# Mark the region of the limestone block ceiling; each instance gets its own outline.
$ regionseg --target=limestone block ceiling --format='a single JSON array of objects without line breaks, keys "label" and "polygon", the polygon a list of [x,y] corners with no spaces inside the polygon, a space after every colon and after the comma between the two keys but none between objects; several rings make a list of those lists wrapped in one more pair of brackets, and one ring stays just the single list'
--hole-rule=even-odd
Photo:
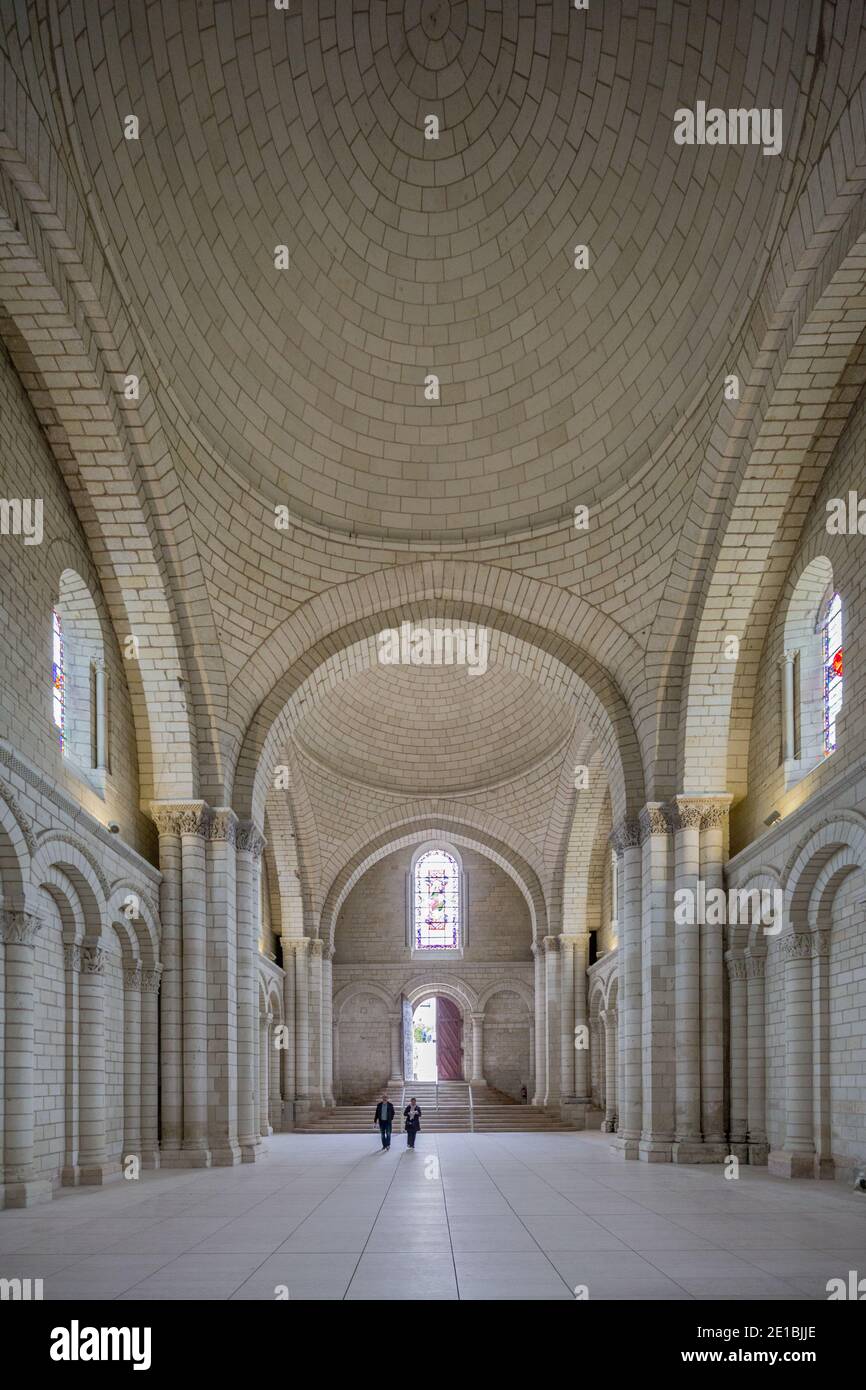
[{"label": "limestone block ceiling", "polygon": [[[56,0],[53,56],[67,100],[65,140],[136,329],[145,367],[164,405],[187,422],[215,479],[229,469],[252,493],[289,507],[295,520],[362,536],[453,543],[565,519],[577,503],[592,504],[628,484],[672,435],[693,401],[726,370],[725,355],[753,291],[789,162],[752,152],[712,163],[712,150],[678,150],[670,137],[673,111],[708,91],[719,105],[783,106],[792,78],[776,37],[769,52],[753,5],[726,4],[724,25],[712,6],[604,3],[578,15],[565,0],[500,6],[481,0],[335,0],[277,11],[272,4],[153,1],[102,8],[100,24]],[[140,118],[139,141],[121,135],[126,112]],[[424,378],[440,377],[440,401],[424,400]],[[589,246],[590,270],[574,269],[575,245]],[[741,178],[745,160],[760,161],[760,179]],[[426,116],[439,117],[439,139],[425,139]],[[289,247],[288,270],[273,265],[277,245]]]},{"label": "limestone block ceiling", "polygon": [[576,725],[573,705],[543,689],[527,676],[495,666],[482,674],[470,675],[465,668],[401,667],[374,667],[321,698],[302,719],[293,738],[304,754],[339,777],[397,794],[434,796],[462,793],[514,779],[563,748]]}]

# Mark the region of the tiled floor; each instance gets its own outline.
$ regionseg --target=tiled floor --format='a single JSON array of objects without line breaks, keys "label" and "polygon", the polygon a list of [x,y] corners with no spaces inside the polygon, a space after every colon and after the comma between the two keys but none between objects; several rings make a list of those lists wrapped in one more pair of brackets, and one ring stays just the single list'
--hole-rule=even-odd
[{"label": "tiled floor", "polygon": [[445,1300],[450,1299],[575,1299],[575,1286],[587,1285],[589,1299],[825,1299],[828,1278],[866,1272],[866,1199],[838,1183],[787,1182],[769,1178],[766,1170],[741,1168],[738,1180],[726,1180],[721,1169],[626,1163],[611,1154],[607,1137],[595,1132],[530,1135],[421,1135],[414,1153],[397,1134],[389,1154],[363,1136],[278,1135],[268,1141],[268,1154],[256,1165],[225,1169],[150,1172],[139,1182],[117,1181],[100,1190],[64,1191],[53,1203],[28,1210],[0,1212],[0,1277],[43,1278],[45,1299],[268,1299],[283,1285],[292,1299]]}]

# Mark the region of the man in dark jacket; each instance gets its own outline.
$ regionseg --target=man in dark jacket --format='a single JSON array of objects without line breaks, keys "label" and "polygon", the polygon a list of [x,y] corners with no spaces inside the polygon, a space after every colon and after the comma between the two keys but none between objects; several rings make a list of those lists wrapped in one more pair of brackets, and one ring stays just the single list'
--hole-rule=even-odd
[{"label": "man in dark jacket", "polygon": [[387,1151],[390,1147],[393,1120],[395,1112],[393,1106],[388,1099],[387,1094],[383,1092],[381,1101],[377,1104],[373,1123],[379,1125],[382,1141],[382,1149]]},{"label": "man in dark jacket", "polygon": [[420,1128],[421,1111],[416,1102],[416,1098],[412,1097],[410,1103],[404,1110],[405,1128],[407,1133],[408,1147],[414,1149],[416,1136]]}]

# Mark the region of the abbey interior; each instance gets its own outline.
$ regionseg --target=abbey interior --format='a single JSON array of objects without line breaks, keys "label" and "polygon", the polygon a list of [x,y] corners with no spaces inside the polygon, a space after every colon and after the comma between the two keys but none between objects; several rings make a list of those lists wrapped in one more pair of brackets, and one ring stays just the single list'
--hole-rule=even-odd
[{"label": "abbey interior", "polygon": [[854,0],[537,0],[111,0],[8,0],[0,11],[0,1206],[3,1297],[38,1283],[45,1299],[827,1299],[830,1284],[866,1267],[866,13]]}]

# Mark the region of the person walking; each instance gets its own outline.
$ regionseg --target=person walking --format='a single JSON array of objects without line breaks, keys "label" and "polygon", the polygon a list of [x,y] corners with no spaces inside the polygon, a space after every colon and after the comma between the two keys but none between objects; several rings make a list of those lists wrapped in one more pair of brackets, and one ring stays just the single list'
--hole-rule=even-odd
[{"label": "person walking", "polygon": [[382,1148],[385,1152],[390,1149],[393,1119],[395,1112],[393,1104],[389,1101],[387,1093],[382,1093],[382,1097],[376,1108],[373,1123],[378,1124],[382,1140]]},{"label": "person walking", "polygon": [[420,1123],[421,1111],[416,1102],[416,1098],[412,1096],[410,1104],[403,1110],[408,1147],[414,1150],[415,1144],[415,1139],[420,1128]]}]

